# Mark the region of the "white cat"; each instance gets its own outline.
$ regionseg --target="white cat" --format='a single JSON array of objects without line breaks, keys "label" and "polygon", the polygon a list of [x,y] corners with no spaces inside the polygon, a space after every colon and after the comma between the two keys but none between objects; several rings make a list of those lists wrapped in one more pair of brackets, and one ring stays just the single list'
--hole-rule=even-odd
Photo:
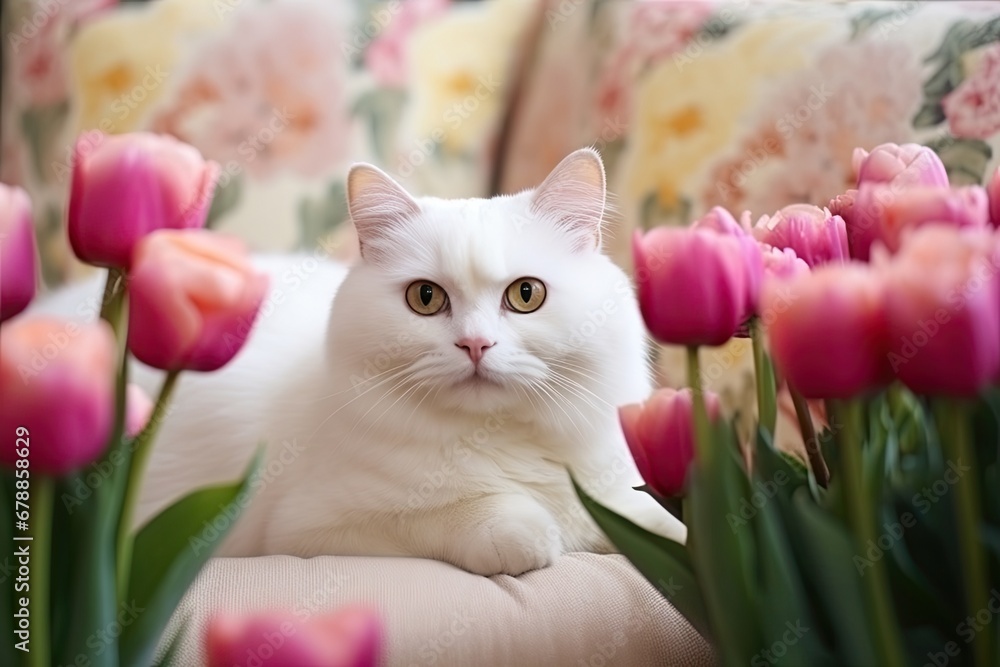
[{"label": "white cat", "polygon": [[[272,292],[244,350],[220,373],[183,375],[152,456],[140,510],[140,521],[191,488],[236,478],[261,442],[269,443],[257,492],[219,552],[226,555],[409,555],[444,560],[477,574],[517,574],[548,565],[563,552],[613,550],[576,499],[567,469],[600,501],[654,531],[682,542],[686,528],[633,486],[641,484],[618,424],[616,406],[645,399],[650,392],[645,331],[628,277],[601,252],[601,225],[606,199],[604,169],[596,152],[585,148],[567,157],[536,191],[486,200],[414,199],[382,171],[367,165],[355,165],[348,177],[349,208],[361,243],[362,259],[349,269],[308,256],[259,258],[259,265],[272,274]],[[157,376],[140,368],[139,379],[154,396]]]}]

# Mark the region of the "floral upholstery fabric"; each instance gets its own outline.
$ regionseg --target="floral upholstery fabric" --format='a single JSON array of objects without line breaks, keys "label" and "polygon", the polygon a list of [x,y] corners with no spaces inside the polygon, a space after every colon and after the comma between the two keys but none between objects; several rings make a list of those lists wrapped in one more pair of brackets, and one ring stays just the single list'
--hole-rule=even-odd
[{"label": "floral upholstery fabric", "polygon": [[[534,186],[567,152],[594,144],[603,154],[615,203],[606,243],[616,259],[627,266],[632,229],[686,223],[715,204],[758,217],[794,201],[822,205],[852,184],[851,150],[888,141],[925,143],[940,153],[954,183],[977,183],[1000,162],[1000,2],[725,2],[653,0],[337,0],[159,0],[119,4],[112,0],[6,0],[3,13],[3,90],[0,181],[26,185],[34,200],[46,283],[53,287],[83,270],[71,259],[62,227],[75,136],[91,131],[122,132],[142,129],[173,133],[223,165],[211,223],[263,250],[305,249],[350,258],[354,247],[344,201],[346,168],[354,161],[373,161],[420,195],[482,196]],[[709,359],[707,374],[733,405],[750,407],[752,393],[740,369],[749,366],[741,341],[732,343]],[[678,382],[670,351],[663,352],[663,382]],[[81,150],[100,137],[86,133]]]}]

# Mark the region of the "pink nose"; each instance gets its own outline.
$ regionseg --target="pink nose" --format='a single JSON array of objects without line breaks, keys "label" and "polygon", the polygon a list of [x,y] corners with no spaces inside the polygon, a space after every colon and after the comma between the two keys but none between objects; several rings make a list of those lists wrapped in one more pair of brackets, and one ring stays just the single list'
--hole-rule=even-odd
[{"label": "pink nose", "polygon": [[465,350],[468,354],[474,364],[478,365],[486,350],[496,344],[482,337],[471,337],[469,338],[464,338],[457,342],[456,346]]}]

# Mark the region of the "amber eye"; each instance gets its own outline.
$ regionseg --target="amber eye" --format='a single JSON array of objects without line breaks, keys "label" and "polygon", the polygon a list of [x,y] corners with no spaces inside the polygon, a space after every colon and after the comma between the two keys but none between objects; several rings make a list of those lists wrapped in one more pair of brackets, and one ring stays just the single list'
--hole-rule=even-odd
[{"label": "amber eye", "polygon": [[415,281],[408,286],[406,292],[406,301],[410,308],[415,312],[422,315],[433,315],[441,311],[447,302],[447,294],[440,286],[428,281]]},{"label": "amber eye", "polygon": [[514,281],[506,288],[506,302],[509,308],[520,313],[530,313],[541,307],[546,297],[546,290],[544,284],[538,279],[526,277]]}]

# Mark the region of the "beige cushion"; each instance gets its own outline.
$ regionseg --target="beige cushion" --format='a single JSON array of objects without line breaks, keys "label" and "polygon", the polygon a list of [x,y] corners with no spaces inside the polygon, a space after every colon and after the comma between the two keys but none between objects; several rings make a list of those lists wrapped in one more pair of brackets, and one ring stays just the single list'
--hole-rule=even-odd
[{"label": "beige cushion", "polygon": [[562,557],[555,565],[514,578],[503,575],[487,578],[470,574],[444,563],[417,558],[321,557],[306,559],[285,556],[216,559],[210,562],[182,602],[164,638],[176,636],[184,619],[189,619],[178,665],[204,665],[203,639],[208,618],[218,610],[243,613],[283,607],[299,616],[334,609],[346,603],[363,603],[379,610],[384,620],[384,665],[395,666],[591,666],[712,665],[712,653],[703,639],[621,556],[575,553]]}]

